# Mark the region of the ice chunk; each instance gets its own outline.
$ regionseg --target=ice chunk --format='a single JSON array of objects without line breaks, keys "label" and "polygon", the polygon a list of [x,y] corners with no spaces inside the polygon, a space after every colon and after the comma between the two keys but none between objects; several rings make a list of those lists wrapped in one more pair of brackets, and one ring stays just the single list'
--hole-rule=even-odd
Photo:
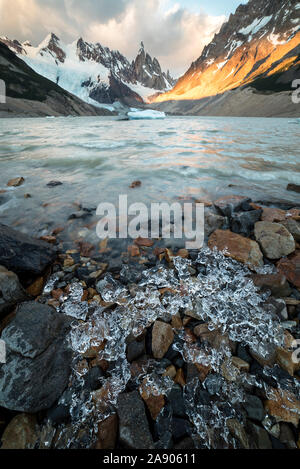
[{"label": "ice chunk", "polygon": [[165,119],[166,115],[164,112],[157,111],[151,110],[141,110],[143,111],[139,111],[131,112],[133,111],[128,112],[128,116],[130,120],[138,120],[151,119],[149,120],[158,119]]}]

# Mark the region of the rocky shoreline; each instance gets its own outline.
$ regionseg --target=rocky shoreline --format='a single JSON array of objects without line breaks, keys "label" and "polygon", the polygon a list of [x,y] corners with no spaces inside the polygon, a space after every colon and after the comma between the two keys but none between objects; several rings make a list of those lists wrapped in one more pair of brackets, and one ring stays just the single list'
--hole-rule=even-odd
[{"label": "rocky shoreline", "polygon": [[206,207],[206,246],[199,252],[165,246],[160,240],[138,239],[129,246],[127,251],[116,257],[105,240],[96,246],[82,240],[65,250],[59,229],[53,230],[40,240],[34,240],[0,224],[0,337],[6,344],[6,363],[0,364],[0,437],[2,449],[42,448],[151,449],[235,448],[254,449],[295,449],[300,447],[300,359],[295,342],[300,339],[300,207],[268,207],[244,197],[231,196],[215,201]]}]

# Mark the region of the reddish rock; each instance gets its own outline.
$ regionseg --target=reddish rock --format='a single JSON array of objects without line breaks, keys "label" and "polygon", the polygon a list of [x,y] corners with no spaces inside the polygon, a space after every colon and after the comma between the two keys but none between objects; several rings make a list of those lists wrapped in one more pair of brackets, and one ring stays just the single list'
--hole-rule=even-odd
[{"label": "reddish rock", "polygon": [[71,267],[75,265],[75,261],[74,260],[71,256],[67,256],[64,261],[64,267],[67,268]]},{"label": "reddish rock", "polygon": [[262,222],[263,221],[274,222],[280,222],[286,220],[287,216],[286,214],[287,212],[283,210],[275,208],[272,208],[266,207],[264,208],[263,209],[263,213],[261,217]]},{"label": "reddish rock", "polygon": [[291,289],[289,285],[285,276],[281,274],[259,275],[256,274],[251,276],[251,278],[257,287],[270,290],[273,296],[278,298],[287,297],[291,294]]},{"label": "reddish rock", "polygon": [[43,236],[39,239],[46,242],[49,244],[55,245],[57,242],[57,240],[55,236]]},{"label": "reddish rock", "polygon": [[164,376],[172,378],[170,379],[175,379],[177,373],[176,369],[174,365],[172,365],[168,367],[163,375]]},{"label": "reddish rock", "polygon": [[238,357],[232,357],[232,365],[237,368],[240,372],[249,372],[250,368],[250,364],[246,362]]},{"label": "reddish rock", "polygon": [[140,255],[140,250],[138,246],[134,245],[128,247],[128,251],[131,257],[139,257]]},{"label": "reddish rock", "polygon": [[147,377],[143,382],[140,388],[140,390],[141,396],[147,406],[153,420],[155,421],[163,408],[165,405],[165,399],[163,395],[157,395],[154,390],[152,390],[150,385],[148,383]]},{"label": "reddish rock", "polygon": [[11,179],[7,184],[8,187],[18,187],[22,185],[25,181],[26,180],[22,177],[16,177],[18,178]]},{"label": "reddish rock", "polygon": [[206,366],[201,364],[197,364],[197,362],[195,365],[199,373],[199,378],[201,382],[204,382],[207,377],[210,373],[212,369],[210,366]]},{"label": "reddish rock", "polygon": [[99,423],[98,428],[97,441],[95,445],[95,450],[111,450],[115,449],[118,433],[118,418],[116,414],[113,414],[104,421]]},{"label": "reddish rock", "polygon": [[239,440],[240,443],[244,449],[250,449],[250,446],[248,437],[244,427],[238,420],[234,419],[227,419],[226,424],[232,436]]},{"label": "reddish rock", "polygon": [[184,259],[188,259],[189,257],[189,251],[185,249],[181,249],[177,252],[177,256],[182,257]]},{"label": "reddish rock", "polygon": [[60,300],[61,296],[65,295],[64,294],[63,290],[62,289],[58,289],[56,290],[52,290],[51,294],[52,298],[56,300]]},{"label": "reddish rock", "polygon": [[63,232],[65,228],[63,227],[59,227],[55,228],[52,232],[52,235],[55,236],[56,236],[62,232]]},{"label": "reddish rock", "polygon": [[296,251],[296,253],[292,256],[286,259],[281,259],[277,265],[278,271],[284,275],[285,275],[289,282],[290,282],[299,289],[300,289],[300,251]]},{"label": "reddish rock", "polygon": [[142,183],[141,181],[134,181],[130,186],[131,190],[132,189],[136,188],[141,187]]},{"label": "reddish rock", "polygon": [[300,402],[294,395],[287,391],[272,389],[272,399],[267,400],[265,404],[265,408],[268,413],[275,418],[279,422],[284,422],[293,424],[296,428],[299,424],[300,414]]},{"label": "reddish rock", "polygon": [[218,230],[214,233],[213,233],[209,239],[208,245],[211,249],[216,248],[220,251],[224,251],[226,257],[230,257],[241,263],[251,266],[263,266],[263,255],[258,244],[250,239],[243,237],[228,230],[226,231]]},{"label": "reddish rock", "polygon": [[294,350],[288,350],[283,348],[279,348],[277,351],[277,362],[280,366],[280,367],[286,371],[292,376],[293,376],[296,371],[300,369],[300,363],[296,363],[293,359]]},{"label": "reddish rock", "polygon": [[185,381],[184,371],[181,369],[180,368],[177,372],[175,379],[175,383],[181,385],[183,388],[186,384],[186,379]]},{"label": "reddish rock", "polygon": [[39,277],[31,286],[27,288],[27,292],[30,296],[35,297],[39,296],[42,293],[44,284],[44,279],[43,277]]},{"label": "reddish rock", "polygon": [[147,238],[143,238],[139,237],[134,241],[135,245],[139,246],[140,247],[152,247],[154,245],[154,241]]},{"label": "reddish rock", "polygon": [[95,248],[92,244],[84,242],[80,242],[78,243],[80,251],[80,255],[83,257],[88,258],[90,257]]},{"label": "reddish rock", "polygon": [[172,326],[174,329],[178,329],[179,330],[183,328],[183,324],[180,316],[179,314],[177,315],[172,316]]},{"label": "reddish rock", "polygon": [[27,414],[19,414],[12,420],[4,432],[1,439],[2,443],[1,449],[12,450],[33,449],[38,439],[38,428],[36,418],[35,416]]},{"label": "reddish rock", "polygon": [[158,359],[162,359],[165,355],[172,344],[174,340],[174,333],[172,328],[170,324],[167,324],[161,321],[156,321],[153,327],[152,336],[152,350],[154,358]]}]

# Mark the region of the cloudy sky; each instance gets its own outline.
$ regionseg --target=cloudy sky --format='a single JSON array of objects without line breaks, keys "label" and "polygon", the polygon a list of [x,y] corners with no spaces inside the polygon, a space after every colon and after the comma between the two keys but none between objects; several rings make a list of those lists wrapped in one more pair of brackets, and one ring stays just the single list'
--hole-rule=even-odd
[{"label": "cloudy sky", "polygon": [[0,34],[23,41],[28,40],[37,45],[49,32],[53,32],[66,42],[72,42],[80,36],[89,41],[99,42],[114,49],[118,49],[130,59],[135,56],[139,48],[139,43],[143,40],[148,51],[159,59],[164,68],[169,68],[176,75],[183,73],[200,54],[204,45],[210,41],[230,13],[234,11],[240,3],[246,3],[246,0],[68,0],[0,0]]}]

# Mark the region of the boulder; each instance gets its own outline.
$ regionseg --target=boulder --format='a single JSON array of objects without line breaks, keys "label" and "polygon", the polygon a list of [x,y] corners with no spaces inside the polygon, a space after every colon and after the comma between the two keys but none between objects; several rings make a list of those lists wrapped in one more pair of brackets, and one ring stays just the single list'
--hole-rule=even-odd
[{"label": "boulder", "polygon": [[13,411],[32,413],[51,408],[63,393],[68,384],[72,354],[67,345],[66,338],[70,323],[70,318],[58,313],[49,306],[33,302],[20,304],[15,317],[2,334],[1,339],[6,343],[7,361],[0,368],[0,406]]},{"label": "boulder", "polygon": [[290,296],[291,292],[291,289],[289,285],[285,276],[281,274],[268,274],[264,275],[255,274],[250,277],[256,286],[262,289],[266,290],[270,290],[273,296],[277,298],[282,298]]},{"label": "boulder", "polygon": [[95,447],[96,450],[111,450],[115,449],[118,433],[118,418],[116,414],[113,414],[105,420],[99,423],[98,428],[97,441]]},{"label": "boulder", "polygon": [[235,212],[246,211],[251,210],[251,205],[250,207],[251,199],[248,199],[250,198],[239,196],[229,196],[218,199],[214,202],[214,206],[220,211],[223,216],[227,217],[231,217]]},{"label": "boulder", "polygon": [[164,407],[165,405],[165,397],[161,394],[157,394],[156,389],[152,387],[147,378],[143,382],[140,387],[140,392],[141,396],[147,407],[153,420],[155,421]]},{"label": "boulder", "polygon": [[174,340],[174,333],[171,325],[165,323],[161,321],[156,321],[153,327],[152,336],[152,350],[154,358],[158,359],[162,359],[165,355],[172,344]]},{"label": "boulder", "polygon": [[205,214],[205,236],[209,237],[212,233],[218,229],[228,228],[229,224],[228,219],[218,214],[217,214],[210,210],[207,210]]},{"label": "boulder", "polygon": [[263,367],[270,367],[274,365],[276,361],[277,353],[277,349],[275,345],[273,344],[265,344],[263,349],[255,349],[251,347],[250,347],[249,351],[252,357]]},{"label": "boulder", "polygon": [[235,233],[242,234],[248,237],[253,233],[254,227],[256,223],[260,220],[262,214],[262,210],[254,210],[250,211],[242,212],[233,214],[231,221],[231,230]]},{"label": "boulder", "polygon": [[287,221],[282,222],[282,224],[291,234],[295,240],[296,242],[300,242],[300,222],[292,219],[285,220]]},{"label": "boulder", "polygon": [[300,193],[300,185],[292,184],[293,183],[289,184],[288,183],[287,190],[287,191],[296,192],[296,193]]},{"label": "boulder", "polygon": [[262,401],[256,396],[254,395],[247,395],[244,404],[243,402],[243,406],[247,413],[249,419],[256,421],[261,422],[264,420],[266,414],[263,405]]},{"label": "boulder", "polygon": [[241,263],[251,266],[263,266],[263,255],[258,244],[254,241],[250,239],[243,237],[228,230],[227,231],[217,230],[209,239],[208,245],[211,249],[216,248],[220,251],[225,252],[225,256],[230,257]]},{"label": "boulder", "polygon": [[7,183],[8,188],[9,187],[18,187],[22,185],[25,181],[26,180],[22,177],[17,177],[12,179]]},{"label": "boulder", "polygon": [[272,444],[269,436],[266,430],[265,430],[261,427],[252,423],[248,423],[248,425],[250,429],[251,437],[253,438],[257,448],[262,450],[265,449],[269,450],[272,449]]},{"label": "boulder", "polygon": [[9,271],[4,267],[0,265],[0,318],[9,313],[12,308],[18,303],[24,301],[26,298],[26,293],[21,285],[17,276],[15,273]]},{"label": "boulder", "polygon": [[15,416],[3,433],[1,441],[2,441],[1,449],[8,450],[16,450],[33,449],[37,443],[38,437],[38,427],[36,417],[32,415],[24,414],[20,414]]},{"label": "boulder", "polygon": [[119,425],[119,433],[120,443],[128,449],[153,449],[154,445],[146,415],[144,404],[137,390],[130,393],[119,395],[117,409],[118,407]]},{"label": "boulder", "polygon": [[268,222],[258,222],[255,226],[255,238],[259,243],[261,247],[263,252],[268,259],[275,260],[287,256],[295,251],[296,247],[294,238],[285,227],[281,224],[274,223]]},{"label": "boulder", "polygon": [[28,236],[18,232],[4,225],[0,224],[0,265],[4,266],[8,269],[19,275],[30,275],[37,276],[41,275],[46,268],[52,263],[53,263],[56,257],[56,250],[48,244],[42,241],[36,240]]},{"label": "boulder", "polygon": [[261,217],[261,221],[265,221],[279,223],[285,222],[289,220],[295,220],[299,219],[300,213],[300,209],[294,208],[291,209],[287,211],[279,208],[267,207],[263,207],[263,212]]},{"label": "boulder", "polygon": [[277,265],[277,267],[278,271],[285,275],[289,282],[291,283],[299,289],[300,289],[300,251],[297,251],[294,255],[287,259],[281,259]]},{"label": "boulder", "polygon": [[287,391],[272,389],[272,395],[273,393],[272,399],[267,400],[265,404],[265,408],[267,412],[279,422],[292,423],[296,428],[299,424],[300,414],[300,402],[294,395]]},{"label": "boulder", "polygon": [[244,428],[241,424],[240,422],[235,419],[229,419],[225,422],[232,436],[238,440],[243,448],[246,449],[250,449],[250,447],[249,440]]}]

